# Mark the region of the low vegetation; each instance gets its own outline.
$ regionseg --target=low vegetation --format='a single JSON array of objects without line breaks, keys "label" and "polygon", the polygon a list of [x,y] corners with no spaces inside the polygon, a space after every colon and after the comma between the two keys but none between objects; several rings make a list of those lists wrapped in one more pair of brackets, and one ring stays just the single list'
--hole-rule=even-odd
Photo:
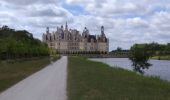
[{"label": "low vegetation", "polygon": [[76,57],[69,57],[68,64],[68,88],[67,86],[68,94],[68,100],[169,100],[170,98],[170,83],[166,81],[163,81],[158,78],[150,77],[146,77],[142,75],[133,72],[118,68],[113,68],[108,66],[108,65],[98,62],[90,61],[84,58]]},{"label": "low vegetation", "polygon": [[49,57],[45,57],[41,58],[37,58],[25,59],[20,60],[22,59],[16,61],[12,61],[8,62],[9,61],[4,61],[0,62],[0,92],[1,92],[6,89],[15,84],[19,81],[23,79],[37,71],[43,68],[50,63],[50,61]]}]

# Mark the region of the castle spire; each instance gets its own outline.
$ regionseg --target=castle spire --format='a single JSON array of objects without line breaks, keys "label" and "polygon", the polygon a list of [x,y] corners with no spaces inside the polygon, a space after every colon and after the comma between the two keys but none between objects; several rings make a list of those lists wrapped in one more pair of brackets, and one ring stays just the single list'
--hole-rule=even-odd
[{"label": "castle spire", "polygon": [[101,36],[104,37],[105,37],[104,30],[104,26],[101,26]]},{"label": "castle spire", "polygon": [[67,22],[66,20],[65,30],[68,30],[68,27]]}]

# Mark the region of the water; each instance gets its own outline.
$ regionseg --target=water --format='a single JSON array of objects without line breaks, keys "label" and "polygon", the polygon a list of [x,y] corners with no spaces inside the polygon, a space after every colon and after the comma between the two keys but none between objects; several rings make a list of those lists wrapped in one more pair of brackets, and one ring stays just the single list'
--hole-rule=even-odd
[{"label": "water", "polygon": [[[147,69],[143,70],[145,71],[145,75],[154,76],[160,77],[161,79],[170,81],[170,61],[166,60],[150,60],[149,62],[153,65]],[[133,70],[133,67],[130,65],[132,65],[131,61],[127,58],[95,58],[91,59],[91,60],[103,62],[113,67],[115,67],[115,66],[123,68],[129,70]]]}]

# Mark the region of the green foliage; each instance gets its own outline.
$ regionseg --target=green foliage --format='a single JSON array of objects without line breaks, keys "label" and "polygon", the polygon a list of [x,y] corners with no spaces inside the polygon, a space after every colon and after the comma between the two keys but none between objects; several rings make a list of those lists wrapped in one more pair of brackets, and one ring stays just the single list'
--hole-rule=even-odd
[{"label": "green foliage", "polygon": [[116,47],[118,48],[115,50],[111,50],[113,51],[109,52],[110,55],[114,55],[116,57],[128,57],[129,53],[129,50],[124,50],[120,47]]},{"label": "green foliage", "polygon": [[132,66],[134,66],[134,70],[140,72],[141,73],[145,72],[143,71],[145,68],[149,68],[149,66],[152,65],[148,63],[148,61],[150,57],[152,54],[153,53],[149,52],[149,48],[148,44],[136,44],[132,46],[130,50],[130,53],[129,58],[132,62]]},{"label": "green foliage", "polygon": [[150,53],[152,53],[152,56],[158,55],[156,56],[161,55],[170,55],[170,43],[164,44],[160,44],[153,42],[154,43],[147,44],[147,48],[148,47]]},{"label": "green foliage", "polygon": [[49,51],[47,45],[43,43],[39,40],[38,39],[34,39],[32,34],[25,30],[22,30],[16,31],[13,29],[8,28],[8,26],[2,26],[4,27],[0,28],[0,59],[10,59],[21,58],[25,58],[39,56],[45,56],[49,55]]},{"label": "green foliage", "polygon": [[[136,44],[131,47],[129,57],[133,64],[132,65],[134,66],[134,70],[139,72],[142,73],[143,73],[143,69],[148,68],[149,68],[150,64],[148,63],[148,59],[151,57],[156,56],[160,57],[157,59],[166,59],[166,58],[169,59],[167,57],[165,58],[165,56],[170,55],[170,43],[166,44],[167,45],[163,44],[159,44],[154,42],[153,43],[145,44]],[[160,58],[163,57],[164,57],[164,58]]]}]

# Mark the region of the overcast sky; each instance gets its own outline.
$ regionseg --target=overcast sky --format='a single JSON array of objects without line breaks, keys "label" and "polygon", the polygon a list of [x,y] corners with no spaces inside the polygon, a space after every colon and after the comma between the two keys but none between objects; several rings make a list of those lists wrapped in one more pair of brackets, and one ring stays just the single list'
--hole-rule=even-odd
[{"label": "overcast sky", "polygon": [[105,32],[106,36],[110,38],[110,50],[116,49],[118,46],[127,49],[135,43],[153,42],[153,41],[161,43],[166,43],[170,42],[170,0],[0,0],[0,26],[4,25],[8,25],[10,27],[17,29],[25,29],[33,33],[34,37],[41,39],[42,35],[45,31],[48,25],[53,31],[58,26],[64,25],[66,21],[67,21],[70,28],[75,28],[82,32],[84,26],[88,28],[91,34],[100,34],[100,27],[102,24],[105,28]]}]

